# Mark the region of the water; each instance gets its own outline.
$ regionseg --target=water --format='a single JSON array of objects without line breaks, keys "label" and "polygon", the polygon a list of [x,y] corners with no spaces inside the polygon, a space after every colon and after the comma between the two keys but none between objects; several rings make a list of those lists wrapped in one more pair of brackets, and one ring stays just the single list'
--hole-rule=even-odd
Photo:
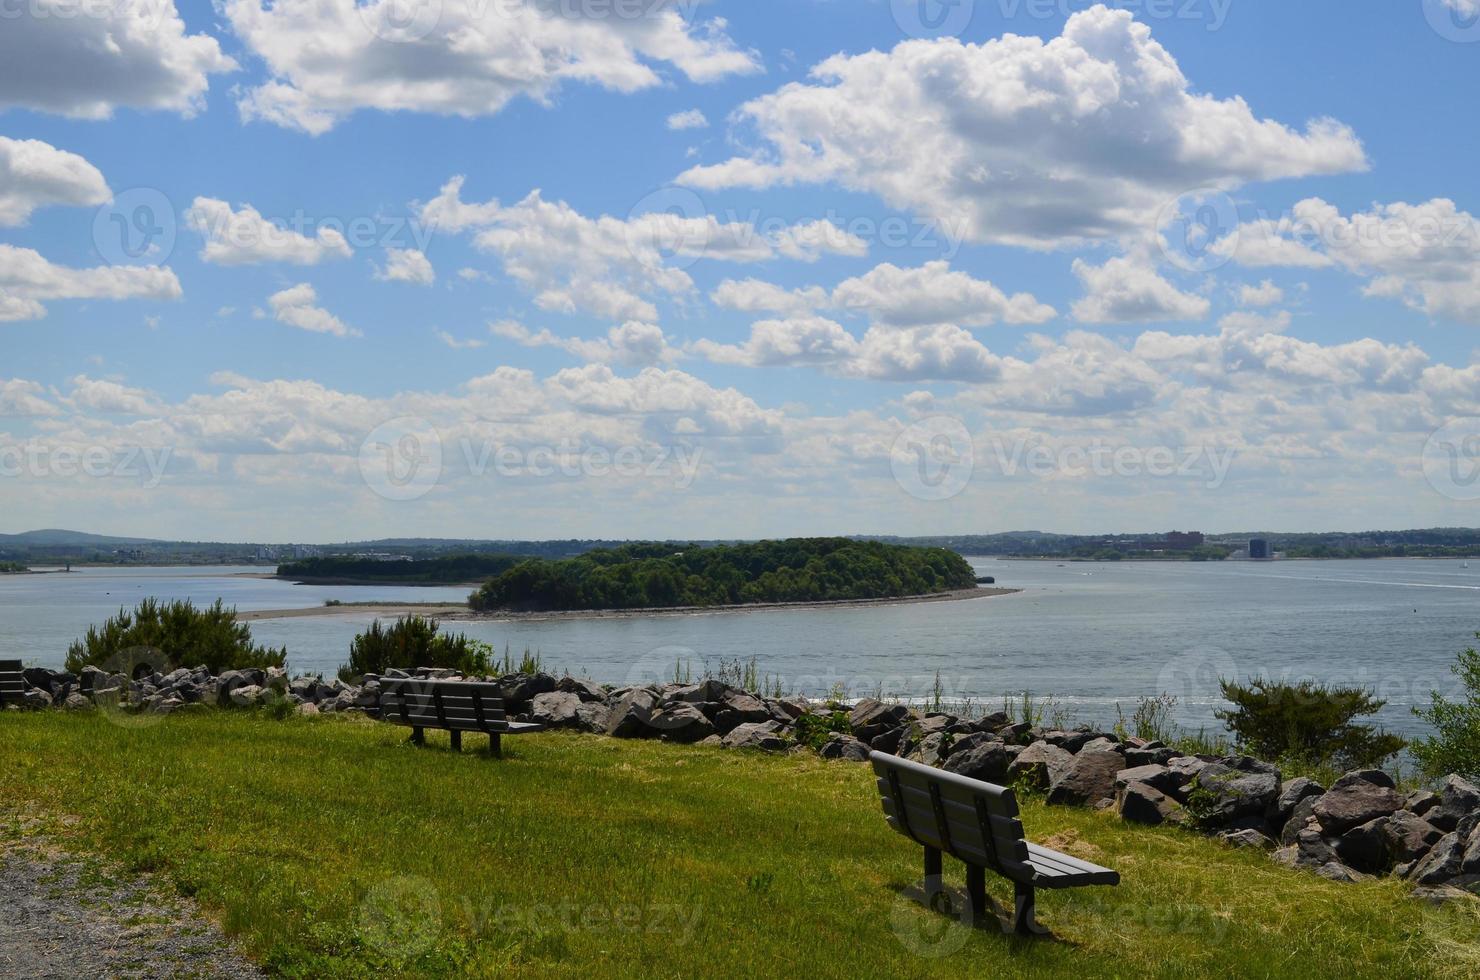
[{"label": "water", "polygon": [[[1421,730],[1409,708],[1427,704],[1430,689],[1457,694],[1449,666],[1480,628],[1480,574],[1458,561],[1419,560],[1184,564],[1136,563],[1100,564],[972,559],[977,569],[1022,594],[957,602],[837,609],[807,609],[619,619],[456,623],[454,628],[502,649],[539,651],[548,667],[585,674],[605,683],[671,679],[680,661],[696,675],[725,661],[756,659],[762,674],[779,675],[783,688],[821,695],[840,685],[851,697],[875,693],[921,697],[931,694],[938,670],[945,699],[998,707],[1004,694],[1026,690],[1052,697],[1082,720],[1111,722],[1117,701],[1130,710],[1138,696],[1166,692],[1178,697],[1177,716],[1184,725],[1214,727],[1218,677],[1273,676],[1365,685],[1390,701],[1380,720],[1401,733]],[[0,655],[54,667],[62,662],[68,643],[98,621],[145,596],[211,602],[220,597],[244,610],[320,607],[325,600],[462,602],[467,588],[303,586],[246,575],[261,568],[83,569],[71,575],[0,576]],[[359,613],[332,617],[258,621],[251,626],[258,641],[287,648],[295,672],[331,672],[344,662],[352,636],[375,617]]]}]

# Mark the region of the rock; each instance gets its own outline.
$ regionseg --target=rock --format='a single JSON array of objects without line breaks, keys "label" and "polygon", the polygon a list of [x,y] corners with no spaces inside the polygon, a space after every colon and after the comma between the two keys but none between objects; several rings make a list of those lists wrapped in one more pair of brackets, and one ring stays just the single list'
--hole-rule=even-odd
[{"label": "rock", "polygon": [[1438,795],[1432,792],[1421,790],[1416,790],[1405,796],[1404,809],[1420,817],[1426,814],[1440,803],[1440,799]]},{"label": "rock", "polygon": [[997,734],[1003,738],[1004,742],[1022,744],[1031,741],[1028,736],[1033,727],[1024,721],[1013,724],[1007,724],[997,729]]},{"label": "rock", "polygon": [[1281,784],[1278,768],[1248,757],[1229,757],[1205,765],[1197,774],[1197,785],[1209,795],[1198,811],[1199,818],[1205,826],[1227,826],[1239,818],[1253,816],[1262,817],[1279,796]]},{"label": "rock", "polygon": [[1013,783],[1023,780],[1037,788],[1046,789],[1069,769],[1075,757],[1065,750],[1044,742],[1035,742],[1022,751],[1009,765],[1008,780]]},{"label": "rock", "polygon": [[1115,784],[1117,788],[1130,783],[1140,783],[1154,788],[1165,793],[1174,788],[1177,784],[1169,769],[1165,765],[1150,764],[1122,769],[1115,775]]},{"label": "rock", "polygon": [[702,740],[697,744],[708,747],[723,747],[723,738],[716,734],[708,737]]},{"label": "rock", "polygon": [[1341,835],[1335,844],[1335,850],[1343,863],[1359,871],[1374,874],[1384,873],[1391,869],[1394,862],[1388,843],[1386,827],[1390,817],[1382,816],[1350,829]]},{"label": "rock", "polygon": [[300,676],[292,680],[289,684],[288,690],[290,694],[295,695],[307,701],[316,701],[315,694],[318,684],[318,679],[310,676]]},{"label": "rock", "polygon": [[1047,803],[1051,805],[1084,806],[1115,796],[1116,775],[1124,768],[1124,758],[1118,751],[1095,750],[1087,746],[1073,759],[1073,763],[1050,786]]},{"label": "rock", "polygon": [[1355,883],[1372,879],[1370,875],[1361,873],[1336,861],[1332,861],[1325,864],[1316,869],[1316,874],[1333,882],[1348,883]]},{"label": "rock", "polygon": [[611,709],[607,720],[606,733],[611,736],[622,738],[638,737],[651,732],[647,726],[658,704],[658,695],[649,688],[636,688],[628,691]]},{"label": "rock", "polygon": [[1423,858],[1410,866],[1405,866],[1406,873],[1402,875],[1418,885],[1430,885],[1443,883],[1459,875],[1464,855],[1463,842],[1458,834],[1451,832],[1436,842]]},{"label": "rock", "polygon": [[1005,713],[998,711],[984,716],[972,723],[976,731],[991,734],[997,734],[999,730],[1010,723],[1010,719]]},{"label": "rock", "polygon": [[1400,864],[1416,861],[1421,858],[1444,836],[1444,832],[1420,816],[1406,810],[1400,810],[1392,815],[1383,826],[1388,848],[1395,861]]},{"label": "rock", "polygon": [[1403,799],[1394,789],[1392,779],[1379,770],[1364,770],[1346,774],[1336,781],[1329,790],[1317,800],[1314,810],[1315,815],[1328,833],[1339,834],[1380,817],[1386,817],[1402,808]]},{"label": "rock", "polygon": [[1325,792],[1325,788],[1314,780],[1306,777],[1297,777],[1286,781],[1282,784],[1280,793],[1271,809],[1270,818],[1273,825],[1282,826],[1288,821],[1296,806],[1304,799],[1319,796]]},{"label": "rock", "polygon": [[587,679],[579,679],[566,676],[557,681],[556,691],[560,693],[575,694],[582,702],[603,702],[605,698],[605,693],[601,686]]},{"label": "rock", "polygon": [[1426,902],[1431,905],[1440,906],[1457,901],[1476,901],[1476,897],[1473,893],[1451,885],[1431,885],[1417,887],[1411,892],[1411,897]]},{"label": "rock", "polygon": [[527,711],[535,697],[540,694],[556,692],[557,682],[553,676],[543,673],[535,674],[509,674],[497,679],[498,696],[505,702],[505,710],[512,714]]},{"label": "rock", "polygon": [[1111,751],[1123,754],[1123,747],[1116,741],[1103,735],[1094,738],[1084,744],[1078,751],[1083,752],[1098,752]]},{"label": "rock", "polygon": [[[945,771],[994,784],[1003,785],[1008,782],[1008,772],[1013,757],[1001,741],[983,733],[965,737],[952,751],[942,767]],[[969,744],[965,744],[972,739],[982,739]]]},{"label": "rock", "polygon": [[554,728],[578,727],[579,721],[577,709],[585,702],[575,693],[557,691],[539,694],[534,697],[529,712],[530,720]]},{"label": "rock", "polygon": [[801,702],[790,699],[763,699],[773,718],[785,726],[794,722],[803,715],[809,713],[809,706]]},{"label": "rock", "polygon": [[717,703],[723,701],[728,695],[744,693],[714,678],[707,678],[696,684],[681,686],[667,696],[669,700],[678,700],[696,704],[701,703]]},{"label": "rock", "polygon": [[576,709],[577,722],[575,727],[580,731],[603,734],[607,732],[610,709],[604,704],[597,702],[583,702]]},{"label": "rock", "polygon": [[267,668],[264,686],[270,690],[285,694],[288,690],[288,680],[287,671],[280,667]]},{"label": "rock", "polygon": [[952,735],[944,731],[937,731],[928,734],[910,748],[905,757],[910,760],[938,768],[950,755]]},{"label": "rock", "polygon": [[864,698],[859,701],[850,712],[849,721],[855,736],[861,740],[873,744],[873,740],[888,731],[903,726],[909,719],[909,711],[905,706],[897,704],[885,704],[873,698]]},{"label": "rock", "polygon": [[1209,758],[1194,756],[1178,756],[1165,763],[1177,788],[1172,792],[1179,799],[1185,800],[1185,791],[1202,772],[1213,760]]},{"label": "rock", "polygon": [[1095,737],[1092,733],[1077,731],[1070,732],[1062,731],[1049,731],[1044,733],[1042,740],[1052,745],[1062,748],[1071,753],[1076,753]]},{"label": "rock", "polygon": [[727,748],[752,749],[775,752],[784,751],[787,747],[787,742],[778,735],[779,726],[773,721],[766,721],[741,724],[723,737],[723,743]]},{"label": "rock", "polygon": [[771,711],[759,698],[740,692],[729,692],[720,703],[721,707],[714,717],[713,724],[719,734],[727,734],[739,725],[774,720]]},{"label": "rock", "polygon": [[667,740],[682,743],[694,743],[717,733],[715,727],[696,706],[685,702],[675,702],[652,716],[648,722],[648,726],[658,731]]},{"label": "rock", "polygon": [[1469,835],[1465,851],[1462,857],[1460,869],[1460,876],[1480,875],[1480,834],[1472,831]]},{"label": "rock", "polygon": [[316,717],[320,715],[320,710],[318,706],[311,702],[306,702],[296,706],[296,712],[299,716],[308,717]]},{"label": "rock", "polygon": [[1314,806],[1318,797],[1307,797],[1298,803],[1284,824],[1280,836],[1280,844],[1287,845],[1294,843],[1297,835],[1302,830],[1314,819]]},{"label": "rock", "polygon": [[266,697],[268,692],[259,685],[245,685],[234,688],[229,695],[231,704],[236,707],[251,707],[261,704]]},{"label": "rock", "polygon": [[890,754],[896,754],[904,738],[905,733],[904,729],[891,729],[883,732],[867,743],[872,750]]},{"label": "rock", "polygon": [[82,711],[91,710],[95,707],[93,702],[85,696],[79,693],[74,692],[67,695],[60,705],[63,709],[71,711]]},{"label": "rock", "polygon": [[1274,848],[1274,842],[1254,828],[1222,832],[1217,835],[1218,839],[1235,848],[1268,850]]},{"label": "rock", "polygon": [[1117,787],[1115,804],[1117,812],[1124,821],[1154,826],[1173,819],[1180,808],[1174,800],[1160,791],[1144,783],[1130,782]]},{"label": "rock", "polygon": [[1155,743],[1142,747],[1127,747],[1125,751],[1126,765],[1131,768],[1135,768],[1148,765],[1166,765],[1177,756],[1177,750]]},{"label": "rock", "polygon": [[969,751],[981,746],[991,744],[1004,745],[999,738],[992,734],[977,732],[973,731],[962,734],[953,733],[954,739],[951,749],[952,755]]},{"label": "rock", "polygon": [[852,736],[840,733],[833,733],[818,751],[819,756],[825,759],[832,759],[857,762],[867,762],[869,755],[869,747],[860,740]]},{"label": "rock", "polygon": [[1439,803],[1424,814],[1425,818],[1436,827],[1447,832],[1455,830],[1462,819],[1468,815],[1480,811],[1480,788],[1460,776],[1452,774],[1446,777],[1439,791]]},{"label": "rock", "polygon": [[1316,869],[1333,862],[1337,862],[1337,854],[1318,832],[1310,829],[1299,831],[1294,843],[1276,850],[1273,856],[1276,861],[1290,867]]},{"label": "rock", "polygon": [[922,738],[926,735],[938,732],[944,732],[956,723],[956,717],[941,713],[929,713],[914,724]]}]

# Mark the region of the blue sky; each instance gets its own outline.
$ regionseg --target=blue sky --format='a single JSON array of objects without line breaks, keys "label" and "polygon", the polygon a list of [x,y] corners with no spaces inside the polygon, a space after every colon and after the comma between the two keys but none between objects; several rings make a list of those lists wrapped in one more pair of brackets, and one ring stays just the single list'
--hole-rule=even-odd
[{"label": "blue sky", "polygon": [[[1114,5],[906,0],[673,3],[652,0],[290,0],[176,5],[169,0],[107,0],[67,17],[64,0],[6,5],[0,31],[0,488],[7,531],[47,525],[154,536],[317,540],[379,536],[753,536],[800,533],[1384,527],[1474,523],[1469,468],[1479,461],[1480,194],[1475,184],[1480,37],[1473,0],[1256,5],[1232,0]],[[1180,216],[1216,217],[1215,241],[1179,247]],[[148,255],[124,256],[118,227],[152,228]],[[600,460],[623,451],[645,463],[614,474]],[[548,448],[570,472],[531,465]],[[922,30],[920,11],[954,29]]]}]

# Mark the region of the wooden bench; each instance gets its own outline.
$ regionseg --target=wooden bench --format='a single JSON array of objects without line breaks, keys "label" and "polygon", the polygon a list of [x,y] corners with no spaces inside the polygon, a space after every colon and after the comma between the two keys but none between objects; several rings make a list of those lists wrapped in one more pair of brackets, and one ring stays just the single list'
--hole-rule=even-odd
[{"label": "wooden bench", "polygon": [[22,671],[22,663],[17,660],[0,660],[0,706],[9,703],[19,703],[27,686]]},{"label": "wooden bench", "polygon": [[412,679],[381,679],[380,712],[383,720],[413,728],[411,741],[419,745],[425,745],[425,730],[429,728],[450,731],[453,750],[461,751],[463,732],[488,734],[490,755],[501,757],[501,736],[531,733],[544,730],[545,725],[509,721],[495,684],[410,678]]},{"label": "wooden bench", "polygon": [[1025,841],[1014,790],[877,752],[869,755],[889,825],[924,847],[925,891],[931,905],[941,892],[942,853],[950,853],[967,867],[967,896],[976,923],[984,922],[989,911],[985,887],[985,871],[989,869],[1015,883],[1015,911],[1011,930],[1023,935],[1047,933],[1035,920],[1035,890],[1119,884],[1119,873]]}]

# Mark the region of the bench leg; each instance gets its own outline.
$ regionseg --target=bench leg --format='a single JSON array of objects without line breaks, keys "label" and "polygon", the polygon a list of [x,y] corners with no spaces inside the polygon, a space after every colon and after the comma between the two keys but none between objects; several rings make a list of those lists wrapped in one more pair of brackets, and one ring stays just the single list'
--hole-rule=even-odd
[{"label": "bench leg", "polygon": [[462,731],[451,731],[450,734],[451,747],[454,752],[462,752]]},{"label": "bench leg", "polygon": [[489,754],[494,758],[502,758],[501,747],[501,737],[499,733],[489,733]]},{"label": "bench leg", "polygon": [[1015,912],[1013,931],[1021,936],[1047,935],[1050,931],[1037,923],[1035,916],[1035,891],[1032,885],[1020,883],[1015,883]]},{"label": "bench leg", "polygon": [[413,727],[412,734],[409,740],[411,743],[420,746],[425,745],[425,738],[424,729],[420,727]]},{"label": "bench leg", "polygon": [[992,909],[988,904],[985,883],[985,869],[979,866],[968,864],[966,870],[967,895],[973,915],[973,923],[979,926],[987,921]]},{"label": "bench leg", "polygon": [[942,856],[941,850],[928,846],[924,847],[924,879],[923,888],[926,906],[935,911],[943,911],[938,905],[943,901],[949,904],[949,899],[945,892],[943,877]]}]

